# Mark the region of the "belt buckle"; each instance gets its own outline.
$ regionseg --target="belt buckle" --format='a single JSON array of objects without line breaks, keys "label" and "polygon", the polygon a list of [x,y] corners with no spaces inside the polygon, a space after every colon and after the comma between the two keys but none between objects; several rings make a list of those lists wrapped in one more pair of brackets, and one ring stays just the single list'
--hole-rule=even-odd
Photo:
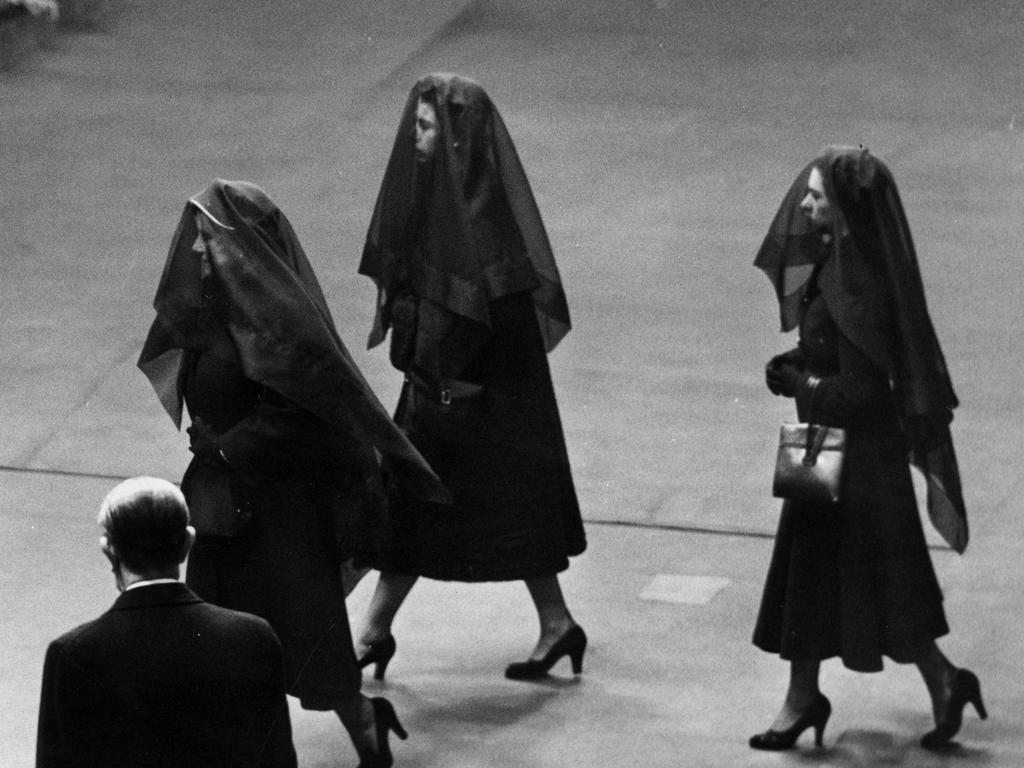
[{"label": "belt buckle", "polygon": [[440,400],[442,405],[451,405],[451,390],[447,388],[442,389],[440,394],[441,396]]}]

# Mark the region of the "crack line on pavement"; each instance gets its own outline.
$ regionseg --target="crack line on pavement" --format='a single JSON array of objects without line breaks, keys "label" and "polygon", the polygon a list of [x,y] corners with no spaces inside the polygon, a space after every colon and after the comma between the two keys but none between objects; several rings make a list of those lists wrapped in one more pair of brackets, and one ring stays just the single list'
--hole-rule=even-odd
[{"label": "crack line on pavement", "polygon": [[[767,539],[775,539],[775,533],[729,528],[715,528],[699,526],[595,519],[584,519],[585,525],[592,525],[653,530],[746,538]],[[18,467],[7,465],[0,465],[0,472],[27,474],[33,474],[94,479],[122,480],[129,479],[127,475],[112,474],[67,470]],[[927,549],[937,551],[952,551],[949,546],[929,544]]]},{"label": "crack line on pavement", "polygon": [[479,0],[469,0],[454,14],[421,44],[418,48],[408,55],[381,80],[375,85],[375,90],[385,89],[398,84],[400,77],[406,78],[414,62],[424,57],[426,53],[442,41],[454,39],[458,36],[458,29],[478,10]]},{"label": "crack line on pavement", "polygon": [[[716,528],[700,526],[628,521],[584,519],[585,525],[600,525],[644,529],[669,531],[683,533],[690,533],[747,538],[768,539],[775,539],[775,532],[769,532],[731,528]],[[927,544],[928,550],[953,552],[949,546],[937,544]]]},{"label": "crack line on pavement", "polygon": [[611,520],[585,519],[585,525],[600,525],[670,531],[753,538],[771,539],[775,538],[774,532],[769,532],[731,528],[718,528],[690,525]]},{"label": "crack line on pavement", "polygon": [[23,474],[32,474],[95,479],[123,480],[128,479],[128,475],[100,473],[83,471],[19,467],[8,465],[0,465],[0,472],[5,472]]},{"label": "crack line on pavement", "polygon": [[[97,372],[91,380],[85,383],[83,391],[67,411],[67,416],[70,417],[89,405],[90,399],[101,390],[105,383],[111,379],[117,369],[133,358],[137,352],[138,347],[136,339],[125,341],[125,347],[123,351],[115,356],[112,363]],[[24,463],[29,463],[41,453],[59,435],[66,425],[67,418],[52,428],[33,445],[22,451],[19,457]]]}]

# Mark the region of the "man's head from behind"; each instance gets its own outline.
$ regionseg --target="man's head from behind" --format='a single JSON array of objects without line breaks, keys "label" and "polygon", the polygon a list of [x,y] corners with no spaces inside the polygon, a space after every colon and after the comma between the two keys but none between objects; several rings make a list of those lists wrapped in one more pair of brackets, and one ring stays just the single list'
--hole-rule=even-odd
[{"label": "man's head from behind", "polygon": [[178,576],[178,568],[187,555],[195,536],[194,529],[190,526],[186,502],[179,488],[168,481],[153,477],[141,476],[123,481],[108,493],[101,504],[98,521],[103,530],[100,542],[102,550],[110,560],[118,580],[118,587],[124,589],[124,581]]}]

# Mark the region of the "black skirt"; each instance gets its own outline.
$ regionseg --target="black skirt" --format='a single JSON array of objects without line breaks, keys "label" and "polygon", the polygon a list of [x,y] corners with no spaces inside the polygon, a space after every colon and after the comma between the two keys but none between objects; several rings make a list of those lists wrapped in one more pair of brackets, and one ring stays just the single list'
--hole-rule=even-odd
[{"label": "black skirt", "polygon": [[188,558],[186,582],[201,598],[216,605],[257,615],[269,622],[282,643],[286,664],[287,689],[306,709],[332,710],[348,702],[360,690],[361,676],[353,649],[340,570],[336,515],[342,484],[346,481],[344,455],[336,446],[334,432],[314,416],[245,378],[238,364],[201,354],[191,355],[184,394],[192,417],[205,419],[219,434],[236,476],[244,478],[236,490],[244,493],[248,523],[231,538],[200,535]]},{"label": "black skirt", "polygon": [[439,394],[418,383],[406,382],[395,418],[449,490],[454,502],[451,506],[423,503],[395,484],[389,491],[390,520],[372,541],[364,542],[362,559],[380,570],[467,582],[517,580],[556,574],[568,567],[568,558],[585,551],[585,536],[545,351],[529,296],[513,295],[492,304],[492,333],[464,370],[474,385],[472,394],[460,403],[454,390],[450,407],[439,404]]},{"label": "black skirt", "polygon": [[[847,450],[840,504],[784,503],[753,638],[754,645],[788,660],[821,660],[838,656],[850,670],[881,671],[885,655],[898,662],[911,662],[948,631],[939,587],[926,544],[907,459],[907,443],[900,429],[895,403],[886,377],[847,340],[840,336],[820,299],[811,305],[800,332],[808,370],[823,377],[819,405],[826,410],[826,422],[847,428]],[[798,401],[801,418],[807,420],[809,403]]]},{"label": "black skirt", "polygon": [[186,582],[197,594],[213,604],[258,615],[268,621],[280,639],[285,653],[287,693],[298,697],[303,708],[324,711],[334,709],[350,701],[361,688],[361,675],[355,658],[332,525],[330,494],[324,494],[325,478],[299,476],[285,483],[265,483],[256,493],[251,527],[242,535],[233,539],[199,538],[188,559]]}]

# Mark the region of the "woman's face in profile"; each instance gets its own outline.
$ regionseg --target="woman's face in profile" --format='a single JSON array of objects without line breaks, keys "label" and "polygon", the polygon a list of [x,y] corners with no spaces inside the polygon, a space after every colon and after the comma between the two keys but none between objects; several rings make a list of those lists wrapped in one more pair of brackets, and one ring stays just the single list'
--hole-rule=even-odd
[{"label": "woman's face in profile", "polygon": [[200,261],[200,274],[201,280],[205,282],[212,275],[212,269],[202,233],[198,228],[198,220],[197,223],[197,236],[191,247],[192,252]]},{"label": "woman's face in profile", "polygon": [[420,98],[417,106],[414,136],[416,157],[418,162],[425,163],[432,159],[436,150],[438,130],[438,125],[436,112],[432,104]]},{"label": "woman's face in profile", "polygon": [[832,206],[826,195],[821,171],[815,166],[809,174],[806,194],[799,205],[811,224],[817,228],[824,228],[832,221]]}]

